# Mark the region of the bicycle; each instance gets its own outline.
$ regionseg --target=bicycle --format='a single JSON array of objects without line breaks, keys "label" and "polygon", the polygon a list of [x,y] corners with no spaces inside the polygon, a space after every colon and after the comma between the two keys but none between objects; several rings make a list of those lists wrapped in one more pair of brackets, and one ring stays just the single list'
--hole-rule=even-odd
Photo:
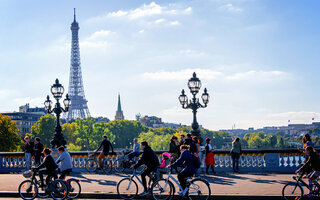
[{"label": "bicycle", "polygon": [[57,179],[58,180],[51,181],[49,182],[47,187],[40,187],[40,181],[37,180],[36,175],[38,171],[38,170],[34,169],[33,170],[29,170],[23,173],[24,178],[31,178],[30,180],[26,180],[21,183],[18,188],[18,191],[21,198],[27,200],[31,200],[37,197],[44,198],[48,198],[50,194],[53,199],[58,200],[62,200],[66,198],[68,193],[68,189],[65,183],[65,181]]},{"label": "bicycle", "polygon": [[[85,162],[85,166],[88,172],[96,172],[98,168],[98,159],[95,155],[95,153],[91,154],[88,154],[88,158]],[[107,157],[108,158],[103,159],[101,168],[104,173],[110,173],[112,170],[113,164],[111,159]]]},{"label": "bicycle", "polygon": [[[68,192],[67,197],[71,199],[77,198],[80,195],[81,191],[81,186],[79,182],[80,182],[80,180],[73,178],[69,178],[68,180],[67,178],[66,185],[68,189]],[[69,172],[65,174],[67,175],[65,176],[67,176],[71,173]]]},{"label": "bicycle", "polygon": [[178,180],[177,180],[172,176],[171,171],[169,168],[168,177],[165,179],[160,179],[153,183],[151,190],[152,196],[155,200],[165,199],[163,200],[171,200],[173,197],[175,193],[175,188],[173,183],[172,182],[173,181],[179,188],[181,192],[178,192],[180,196],[189,198],[190,199],[197,199],[206,200],[210,199],[211,193],[210,185],[206,180],[201,178],[197,178],[187,177],[187,190],[184,191],[181,186]]},{"label": "bicycle", "polygon": [[[123,153],[119,153],[118,158],[113,162],[113,166],[116,172],[122,173],[123,172],[127,169],[131,169],[130,168],[134,163],[135,165],[135,159],[136,157],[131,160],[129,160],[128,155],[130,152],[130,151],[126,149],[121,152]],[[141,168],[137,171],[140,171],[144,168]]]},{"label": "bicycle", "polygon": [[[303,174],[298,174],[292,177],[294,181],[285,184],[282,190],[282,195],[285,200],[297,200],[302,199],[304,195],[304,191],[303,186],[307,187],[309,190],[309,185],[304,181],[303,180]],[[319,199],[320,195],[320,186],[316,179],[314,184],[312,186],[312,192],[314,199]]]},{"label": "bicycle", "polygon": [[[138,184],[134,179],[135,177],[142,187],[143,185],[143,184],[140,178],[138,177],[139,173],[137,173],[137,170],[134,170],[132,175],[119,181],[119,182],[117,185],[117,192],[119,197],[123,199],[132,199],[136,197],[138,193]],[[149,176],[148,189],[149,191],[151,188],[151,183],[152,181],[152,185],[158,178],[158,174],[157,169],[156,170],[152,172]]]}]

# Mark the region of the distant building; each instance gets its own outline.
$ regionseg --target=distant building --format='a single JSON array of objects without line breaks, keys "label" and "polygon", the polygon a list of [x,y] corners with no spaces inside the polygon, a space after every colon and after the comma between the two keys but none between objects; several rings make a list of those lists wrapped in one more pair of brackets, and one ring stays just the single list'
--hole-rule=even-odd
[{"label": "distant building", "polygon": [[104,122],[108,123],[110,121],[107,117],[103,117],[101,116],[99,117],[95,117],[94,120],[96,122]]},{"label": "distant building", "polygon": [[121,108],[120,93],[118,96],[118,106],[115,117],[115,120],[124,120],[124,117],[123,112]]},{"label": "distant building", "polygon": [[146,115],[143,117],[142,118],[140,113],[136,115],[137,120],[138,120],[144,125],[149,127],[154,128],[166,127],[175,129],[180,127],[183,125],[179,124],[171,123],[166,123],[162,122],[162,119],[158,117],[154,116],[148,116]]},{"label": "distant building", "polygon": [[47,110],[46,112],[45,108],[37,108],[39,107],[34,108],[30,108],[29,104],[24,105],[19,107],[19,112],[15,112],[1,113],[2,114],[10,117],[12,119],[11,120],[15,121],[19,130],[18,129],[18,134],[22,137],[24,137],[26,133],[30,133],[31,132],[31,128],[36,122],[40,120],[40,117],[47,114]]}]

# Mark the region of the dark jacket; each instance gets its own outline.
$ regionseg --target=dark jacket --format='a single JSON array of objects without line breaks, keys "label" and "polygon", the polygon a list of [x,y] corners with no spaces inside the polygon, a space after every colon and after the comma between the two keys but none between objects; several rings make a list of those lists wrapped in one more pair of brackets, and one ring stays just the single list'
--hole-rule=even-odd
[{"label": "dark jacket", "polygon": [[136,169],[140,166],[144,164],[148,167],[155,167],[161,165],[159,164],[159,160],[158,158],[154,152],[151,148],[150,146],[145,146],[142,156],[139,160],[137,164],[133,167]]},{"label": "dark jacket", "polygon": [[193,163],[193,157],[190,151],[189,150],[185,150],[181,155],[178,160],[171,165],[172,168],[176,168],[177,167],[182,166],[185,168],[181,171],[188,173],[192,173],[193,174],[195,173],[197,169],[195,167]]},{"label": "dark jacket", "polygon": [[30,141],[30,143],[29,144],[25,144],[24,148],[24,152],[27,153],[31,153],[33,156],[34,152],[34,148],[33,150],[34,146],[34,143]]},{"label": "dark jacket", "polygon": [[55,162],[52,156],[51,155],[47,155],[44,159],[44,160],[37,168],[37,169],[46,168],[46,170],[50,172],[54,172],[58,167],[58,166]]},{"label": "dark jacket", "polygon": [[320,171],[320,161],[319,157],[316,152],[312,152],[308,158],[307,162],[300,168],[300,171],[304,172],[310,169],[313,171]]},{"label": "dark jacket", "polygon": [[171,140],[170,145],[169,153],[175,153],[175,154],[179,152],[178,148],[179,150],[179,146],[173,141],[172,142]]},{"label": "dark jacket", "polygon": [[39,142],[40,143],[36,143],[34,147],[34,149],[38,149],[36,150],[34,150],[34,154],[35,156],[39,156],[40,157],[42,153],[43,149],[43,144],[42,144]]},{"label": "dark jacket", "polygon": [[191,153],[196,153],[197,151],[197,147],[195,143],[191,138],[187,138],[185,141],[185,144],[190,146],[190,149]]},{"label": "dark jacket", "polygon": [[109,140],[106,140],[106,139],[102,141],[98,149],[97,148],[97,152],[101,147],[103,147],[103,151],[105,154],[109,153],[110,146],[112,150],[113,153],[113,147]]}]

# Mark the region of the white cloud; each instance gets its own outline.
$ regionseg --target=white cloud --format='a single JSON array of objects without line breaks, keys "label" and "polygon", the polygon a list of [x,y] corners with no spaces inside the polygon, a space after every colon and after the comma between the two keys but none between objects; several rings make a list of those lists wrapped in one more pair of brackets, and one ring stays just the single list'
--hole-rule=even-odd
[{"label": "white cloud", "polygon": [[173,21],[169,23],[171,24],[169,25],[175,26],[180,25],[180,22],[178,21]]},{"label": "white cloud", "polygon": [[116,12],[114,12],[108,13],[108,16],[113,17],[119,17],[128,15],[128,12],[120,10]]},{"label": "white cloud", "polygon": [[80,47],[87,48],[85,47],[92,48],[106,48],[109,44],[109,40],[108,42],[109,37],[116,34],[117,33],[107,30],[99,30],[101,31],[97,31],[92,34],[91,35],[80,42]]},{"label": "white cloud", "polygon": [[256,79],[260,79],[269,80],[273,79],[277,77],[288,77],[289,75],[288,73],[280,71],[257,71],[252,70],[245,72],[241,72],[226,76],[225,78],[231,80],[241,80]]},{"label": "white cloud", "polygon": [[130,11],[128,15],[129,19],[135,19],[148,16],[158,15],[163,13],[163,7],[162,7],[154,2],[152,2],[148,5],[149,4],[143,4],[143,6],[138,8],[131,11]]},{"label": "white cloud", "polygon": [[230,3],[228,4],[226,4],[219,7],[220,10],[222,10],[234,13],[239,13],[243,11],[241,8],[237,7]]},{"label": "white cloud", "polygon": [[146,31],[142,29],[142,30],[139,31],[139,33],[144,33]]},{"label": "white cloud", "polygon": [[37,106],[40,107],[44,107],[43,104],[45,100],[45,97],[38,97],[34,98],[28,97],[24,97],[26,98],[17,98],[13,99],[14,102],[19,105],[26,105],[24,104],[29,103],[31,107]]},{"label": "white cloud", "polygon": [[157,24],[167,21],[165,19],[161,18],[162,19],[155,20],[156,25]]}]

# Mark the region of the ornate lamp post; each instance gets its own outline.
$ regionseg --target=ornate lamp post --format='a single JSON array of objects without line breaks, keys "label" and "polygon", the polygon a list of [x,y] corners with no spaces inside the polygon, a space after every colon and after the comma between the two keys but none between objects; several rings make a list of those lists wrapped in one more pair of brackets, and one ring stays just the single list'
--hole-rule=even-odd
[{"label": "ornate lamp post", "polygon": [[53,104],[49,97],[49,95],[47,95],[47,99],[44,103],[45,107],[49,114],[50,113],[55,113],[57,118],[57,124],[55,129],[55,133],[53,138],[51,141],[52,148],[53,148],[66,145],[60,124],[60,114],[63,112],[67,112],[69,108],[71,105],[71,101],[66,93],[66,97],[63,102],[65,107],[65,109],[60,106],[59,100],[62,96],[64,92],[64,87],[60,84],[58,79],[57,78],[55,82],[56,83],[51,86],[51,92],[57,102],[52,110],[52,108]]},{"label": "ornate lamp post", "polygon": [[196,116],[197,110],[199,108],[206,108],[209,101],[209,95],[206,88],[205,87],[204,92],[201,97],[204,104],[203,106],[199,101],[199,98],[196,98],[196,95],[199,91],[201,87],[201,83],[200,79],[196,77],[196,73],[194,71],[193,76],[193,77],[189,79],[188,84],[188,86],[192,95],[193,95],[192,99],[191,99],[188,104],[188,98],[185,94],[185,92],[183,88],[182,93],[179,97],[179,100],[182,106],[182,108],[187,109],[192,109],[193,114],[193,118],[191,134],[198,137],[200,141],[200,143],[202,143],[202,139],[200,135],[199,125],[198,124]]}]

